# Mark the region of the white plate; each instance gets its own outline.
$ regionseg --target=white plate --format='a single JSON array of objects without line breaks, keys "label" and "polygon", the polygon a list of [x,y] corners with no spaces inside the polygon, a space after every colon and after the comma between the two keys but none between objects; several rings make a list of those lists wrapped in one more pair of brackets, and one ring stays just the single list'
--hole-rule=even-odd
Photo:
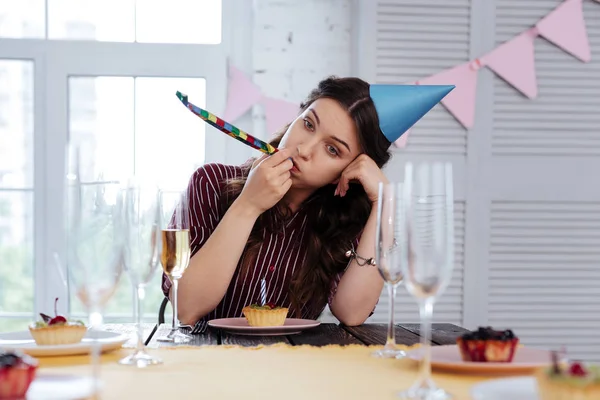
[{"label": "white plate", "polygon": [[487,381],[474,385],[471,390],[471,394],[474,400],[539,400],[536,381],[534,377],[521,377],[515,378],[500,379]]},{"label": "white plate", "polygon": [[40,375],[31,384],[26,394],[26,400],[77,400],[91,398],[94,393],[94,380],[90,377],[81,377],[69,375]]},{"label": "white plate", "polygon": [[223,318],[211,320],[207,324],[212,327],[223,329],[229,332],[241,335],[262,336],[275,336],[295,334],[299,333],[307,329],[313,328],[321,324],[319,321],[303,319],[287,318],[283,326],[261,327],[257,327],[249,326],[246,318]]},{"label": "white plate", "polygon": [[[551,364],[551,355],[549,351],[525,347],[517,347],[514,357],[511,363],[491,362],[466,362],[462,360],[459,349],[456,345],[446,345],[444,346],[433,346],[431,349],[431,362],[432,368],[454,372],[461,372],[485,374],[527,374],[538,368]],[[420,360],[422,356],[422,349],[416,349],[408,352],[408,357],[416,361]]]},{"label": "white plate", "polygon": [[93,334],[98,337],[103,352],[119,349],[129,338],[124,334],[105,331],[88,331],[81,342],[74,344],[47,346],[38,346],[33,339],[29,331],[20,331],[16,332],[0,333],[0,348],[11,349],[18,350],[35,357],[78,355],[90,353],[92,342],[91,335]]}]

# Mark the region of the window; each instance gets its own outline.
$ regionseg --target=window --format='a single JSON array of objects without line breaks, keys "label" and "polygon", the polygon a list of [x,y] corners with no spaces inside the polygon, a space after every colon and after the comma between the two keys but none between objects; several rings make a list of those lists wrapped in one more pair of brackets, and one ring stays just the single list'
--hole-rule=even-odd
[{"label": "window", "polygon": [[12,327],[30,321],[34,311],[33,290],[34,281],[33,266],[33,186],[32,182],[33,168],[33,150],[31,146],[33,133],[33,108],[32,99],[33,81],[33,65],[30,61],[0,60],[0,126],[0,261],[0,318],[0,328]]},{"label": "window", "polygon": [[[222,35],[222,7],[221,0],[171,0],[168,4],[163,0],[46,0],[0,0],[0,37],[19,38],[46,38],[46,28],[48,39],[91,40],[116,42],[220,44]],[[48,27],[44,26],[47,14]]]},{"label": "window", "polygon": [[[177,89],[186,92],[201,106],[205,104],[206,90],[205,80],[200,78],[160,78],[104,77],[69,77],[69,122],[71,138],[81,146],[82,174],[85,181],[95,180],[101,171],[107,178],[128,175],[151,176],[164,188],[185,188],[192,173],[204,163],[204,134],[205,124],[199,124],[179,101],[175,95]],[[121,316],[131,314],[133,290],[128,277],[124,277],[115,296],[108,304],[107,315]],[[157,273],[147,288],[145,305],[149,319],[154,316],[164,296],[160,288],[161,273]],[[73,312],[84,312],[79,302],[73,302]]]},{"label": "window", "polygon": [[[0,331],[25,328],[39,312],[53,313],[54,297],[64,299],[68,295],[54,262],[54,252],[61,253],[64,246],[63,223],[65,147],[69,138],[81,142],[83,152],[95,161],[84,166],[91,178],[100,167],[118,173],[153,175],[160,185],[185,187],[193,171],[206,161],[224,160],[227,140],[223,134],[204,135],[206,126],[180,103],[175,94],[178,90],[187,93],[194,102],[217,113],[223,112],[226,95],[226,58],[229,47],[222,43],[222,5],[220,0],[175,0],[165,7],[163,1],[145,0],[0,0],[0,261]],[[117,294],[109,303],[106,320],[132,321],[132,288],[126,276]],[[155,321],[162,296],[158,272],[149,286],[144,309],[148,320]],[[80,302],[71,295],[71,301],[59,301],[59,312],[66,312],[69,305],[74,313],[82,311]],[[224,0],[230,9],[234,3]]]},{"label": "window", "polygon": [[0,37],[13,38],[43,38],[45,31],[44,23],[45,17],[45,13],[44,6],[45,0],[0,0]]}]

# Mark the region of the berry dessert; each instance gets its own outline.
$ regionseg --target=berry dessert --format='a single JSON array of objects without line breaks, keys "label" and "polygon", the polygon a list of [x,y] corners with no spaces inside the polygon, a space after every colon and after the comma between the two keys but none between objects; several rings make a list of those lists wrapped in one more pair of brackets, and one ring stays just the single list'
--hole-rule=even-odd
[{"label": "berry dessert", "polygon": [[31,383],[34,379],[36,370],[38,365],[37,361],[32,357],[19,353],[0,350],[0,399],[20,399],[25,398],[26,393]]},{"label": "berry dessert", "polygon": [[285,322],[288,312],[288,308],[276,306],[272,303],[268,303],[263,306],[256,304],[244,307],[242,311],[250,326],[283,326]]},{"label": "berry dessert", "polygon": [[37,345],[54,345],[71,344],[80,342],[86,334],[87,330],[86,326],[80,321],[68,321],[65,317],[58,315],[56,309],[58,298],[55,298],[55,317],[51,317],[45,314],[41,313],[42,321],[38,321],[29,326],[29,330]]},{"label": "berry dessert", "polygon": [[519,340],[511,330],[498,331],[488,327],[480,327],[475,331],[469,332],[456,339],[463,361],[470,362],[512,362]]},{"label": "berry dessert", "polygon": [[563,366],[559,365],[557,353],[553,352],[552,360],[554,364],[549,368],[544,368],[537,371],[536,377],[540,399],[545,400],[593,400],[600,399],[600,365],[590,365],[586,366],[578,362],[572,362]]}]

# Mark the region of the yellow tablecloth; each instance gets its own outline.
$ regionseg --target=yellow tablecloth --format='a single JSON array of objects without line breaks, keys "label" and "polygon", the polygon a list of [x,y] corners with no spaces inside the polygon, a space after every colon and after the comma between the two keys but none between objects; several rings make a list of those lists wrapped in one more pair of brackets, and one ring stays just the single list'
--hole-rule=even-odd
[{"label": "yellow tablecloth", "polygon": [[[215,346],[150,349],[149,352],[162,358],[165,364],[144,369],[118,365],[116,361],[130,353],[132,349],[125,349],[104,355],[102,359],[101,377],[104,388],[101,399],[153,399],[170,400],[178,397],[210,399],[258,399],[262,400],[279,399],[397,399],[396,394],[401,390],[409,387],[417,375],[417,364],[410,360],[394,360],[373,358],[369,355],[375,348],[355,345],[342,347],[338,346],[320,347],[275,345],[270,347],[248,348],[229,346]],[[39,375],[62,373],[79,375],[91,373],[89,356],[40,358]],[[436,383],[454,395],[456,400],[471,399],[469,392],[472,385],[483,380],[496,378],[443,373],[433,373]]]}]

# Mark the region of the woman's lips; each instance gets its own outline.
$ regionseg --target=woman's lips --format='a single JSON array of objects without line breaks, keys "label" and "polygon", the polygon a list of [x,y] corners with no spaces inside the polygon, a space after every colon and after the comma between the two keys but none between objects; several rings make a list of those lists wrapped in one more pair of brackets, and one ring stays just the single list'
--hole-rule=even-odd
[{"label": "woman's lips", "polygon": [[292,159],[293,166],[291,170],[289,171],[294,172],[300,172],[300,170],[295,161]]}]

